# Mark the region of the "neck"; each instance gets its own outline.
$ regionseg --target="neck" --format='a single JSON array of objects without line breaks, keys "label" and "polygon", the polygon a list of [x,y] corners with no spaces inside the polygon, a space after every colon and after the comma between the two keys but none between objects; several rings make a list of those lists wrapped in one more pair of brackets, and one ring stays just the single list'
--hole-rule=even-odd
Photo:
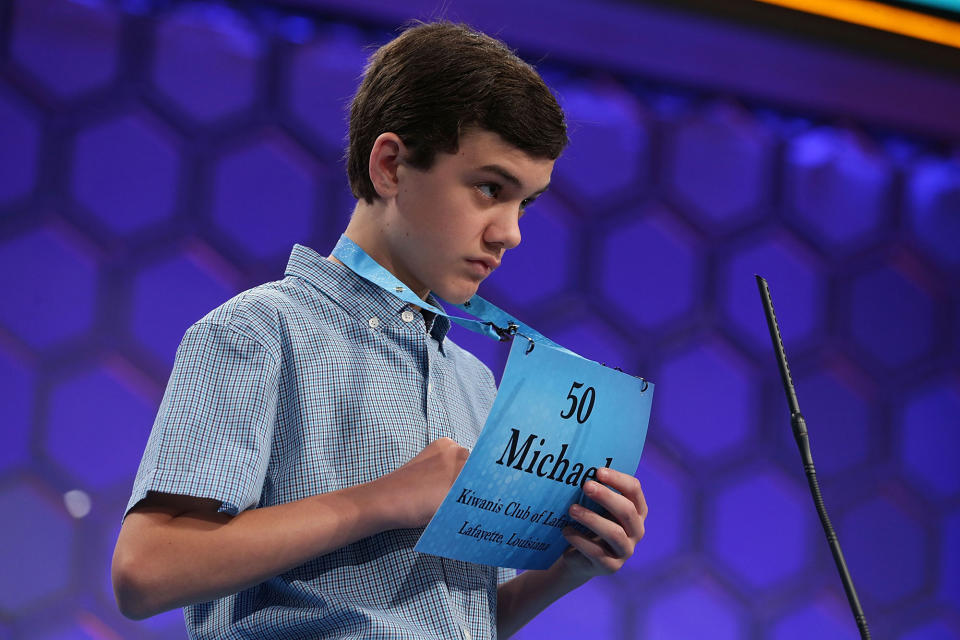
[{"label": "neck", "polygon": [[[344,234],[366,252],[370,257],[396,277],[420,298],[425,300],[429,293],[428,289],[417,283],[400,262],[386,240],[385,228],[387,216],[384,201],[378,200],[371,205],[359,199]],[[331,255],[327,259],[343,264]]]}]

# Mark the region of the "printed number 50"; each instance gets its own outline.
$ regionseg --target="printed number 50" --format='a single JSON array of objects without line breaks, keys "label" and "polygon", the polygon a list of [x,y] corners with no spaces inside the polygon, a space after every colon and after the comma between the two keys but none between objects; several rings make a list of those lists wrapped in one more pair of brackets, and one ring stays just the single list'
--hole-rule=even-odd
[{"label": "printed number 50", "polygon": [[581,424],[585,423],[591,414],[595,401],[595,389],[592,387],[587,387],[579,398],[575,395],[574,391],[583,387],[583,383],[574,381],[567,397],[570,401],[570,408],[565,412],[561,412],[560,416],[564,419],[568,419],[576,413],[577,422]]}]

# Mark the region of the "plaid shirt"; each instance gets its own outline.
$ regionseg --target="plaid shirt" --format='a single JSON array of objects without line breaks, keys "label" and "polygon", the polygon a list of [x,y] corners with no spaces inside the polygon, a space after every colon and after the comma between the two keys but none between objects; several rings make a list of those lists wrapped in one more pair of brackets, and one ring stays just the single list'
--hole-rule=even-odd
[{"label": "plaid shirt", "polygon": [[[135,481],[128,510],[152,491],[217,499],[228,514],[292,501],[374,480],[406,463],[433,440],[446,436],[472,449],[497,392],[491,372],[481,362],[445,337],[451,323],[442,316],[426,318],[395,297],[299,244],[291,254],[284,279],[251,289],[223,304],[188,329],[182,342]],[[413,552],[422,529],[389,530],[356,542],[235,595],[184,609],[191,638],[248,638],[495,638],[496,586],[516,573]]]}]

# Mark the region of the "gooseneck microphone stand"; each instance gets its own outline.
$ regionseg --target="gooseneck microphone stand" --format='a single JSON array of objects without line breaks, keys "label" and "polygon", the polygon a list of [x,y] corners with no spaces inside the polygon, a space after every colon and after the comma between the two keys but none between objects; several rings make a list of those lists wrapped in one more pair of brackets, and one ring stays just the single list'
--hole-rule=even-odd
[{"label": "gooseneck microphone stand", "polygon": [[814,502],[860,634],[861,639],[870,640],[870,634],[865,617],[855,590],[852,579],[841,550],[838,538],[829,519],[819,486],[813,462],[805,420],[799,409],[797,397],[790,373],[768,285],[765,279],[757,274],[756,279],[762,300],[771,337],[787,399],[793,433],[799,449],[805,472]]}]

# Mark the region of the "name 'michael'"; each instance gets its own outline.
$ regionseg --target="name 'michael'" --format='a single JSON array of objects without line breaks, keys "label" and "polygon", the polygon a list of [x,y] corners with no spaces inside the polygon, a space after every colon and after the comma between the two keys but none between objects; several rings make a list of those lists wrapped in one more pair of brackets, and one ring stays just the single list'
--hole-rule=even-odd
[{"label": "name 'michael'", "polygon": [[[564,457],[569,446],[565,443],[561,444],[559,452],[555,455],[551,453],[542,454],[542,449],[534,448],[531,456],[531,449],[538,436],[531,433],[521,445],[519,429],[511,428],[511,435],[502,454],[496,463],[552,480],[570,485],[582,485],[588,480],[596,477],[597,466],[586,468],[582,462],[576,462],[570,467],[571,461]],[[612,457],[607,457],[603,466],[610,467],[612,463]],[[540,437],[539,447],[543,447],[547,441]],[[529,462],[526,461],[529,454]]]}]

